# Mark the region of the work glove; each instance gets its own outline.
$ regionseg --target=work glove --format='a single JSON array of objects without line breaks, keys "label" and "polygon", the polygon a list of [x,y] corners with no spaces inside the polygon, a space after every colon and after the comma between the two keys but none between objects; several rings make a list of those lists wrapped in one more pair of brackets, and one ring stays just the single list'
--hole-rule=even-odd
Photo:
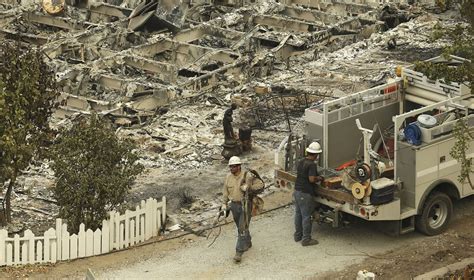
[{"label": "work glove", "polygon": [[240,189],[244,192],[246,192],[248,189],[248,185],[246,184],[242,184],[240,187]]},{"label": "work glove", "polygon": [[227,204],[225,203],[223,204],[222,205],[220,209],[221,212],[223,212],[227,211]]}]

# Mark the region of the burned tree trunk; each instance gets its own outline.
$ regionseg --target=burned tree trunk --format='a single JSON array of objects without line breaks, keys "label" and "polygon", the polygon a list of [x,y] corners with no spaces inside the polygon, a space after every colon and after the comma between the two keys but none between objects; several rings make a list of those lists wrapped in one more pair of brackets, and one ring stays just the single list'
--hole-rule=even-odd
[{"label": "burned tree trunk", "polygon": [[13,176],[15,177],[11,179],[8,184],[7,190],[5,194],[4,200],[2,201],[0,212],[0,224],[1,226],[5,226],[9,223],[11,222],[11,195],[15,181],[16,181],[16,176]]}]

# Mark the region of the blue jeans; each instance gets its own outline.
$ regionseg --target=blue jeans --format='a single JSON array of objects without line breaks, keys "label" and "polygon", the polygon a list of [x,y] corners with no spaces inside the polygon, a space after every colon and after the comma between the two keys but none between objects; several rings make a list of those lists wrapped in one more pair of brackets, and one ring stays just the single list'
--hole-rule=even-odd
[{"label": "blue jeans", "polygon": [[251,216],[252,204],[250,200],[247,206],[247,213],[244,213],[243,208],[243,204],[236,203],[232,202],[230,204],[230,209],[232,213],[234,221],[237,227],[238,237],[236,247],[236,252],[243,252],[247,250],[251,247],[251,236],[249,231],[249,227]]},{"label": "blue jeans", "polygon": [[294,237],[295,241],[307,241],[311,240],[312,224],[312,215],[315,209],[315,202],[313,196],[307,193],[304,193],[300,191],[295,191],[293,195],[295,202],[295,230]]}]

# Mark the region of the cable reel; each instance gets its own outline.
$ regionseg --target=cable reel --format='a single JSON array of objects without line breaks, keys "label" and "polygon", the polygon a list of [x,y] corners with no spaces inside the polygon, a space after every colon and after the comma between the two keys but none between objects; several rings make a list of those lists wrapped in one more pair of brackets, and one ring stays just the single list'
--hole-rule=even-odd
[{"label": "cable reel", "polygon": [[351,190],[352,194],[355,198],[360,200],[364,198],[365,197],[370,196],[372,192],[372,189],[370,185],[370,180],[368,180],[363,183],[355,182],[351,185]]},{"label": "cable reel", "polygon": [[356,182],[351,185],[352,190],[352,194],[355,198],[360,200],[361,199],[365,196],[366,192],[366,190],[365,186],[358,182]]},{"label": "cable reel", "polygon": [[356,166],[355,171],[355,175],[357,179],[360,183],[362,183],[370,179],[372,174],[371,169],[369,165],[365,163],[358,163]]}]

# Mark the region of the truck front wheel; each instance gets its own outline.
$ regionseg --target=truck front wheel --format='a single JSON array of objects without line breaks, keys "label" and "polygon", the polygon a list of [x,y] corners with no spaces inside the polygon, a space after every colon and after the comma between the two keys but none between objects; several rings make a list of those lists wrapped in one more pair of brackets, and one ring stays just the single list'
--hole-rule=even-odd
[{"label": "truck front wheel", "polygon": [[452,202],[449,196],[444,193],[438,192],[433,192],[424,203],[422,211],[420,215],[416,216],[416,229],[421,232],[425,234],[430,236],[439,234],[446,230],[451,219],[452,214],[453,210]]}]

